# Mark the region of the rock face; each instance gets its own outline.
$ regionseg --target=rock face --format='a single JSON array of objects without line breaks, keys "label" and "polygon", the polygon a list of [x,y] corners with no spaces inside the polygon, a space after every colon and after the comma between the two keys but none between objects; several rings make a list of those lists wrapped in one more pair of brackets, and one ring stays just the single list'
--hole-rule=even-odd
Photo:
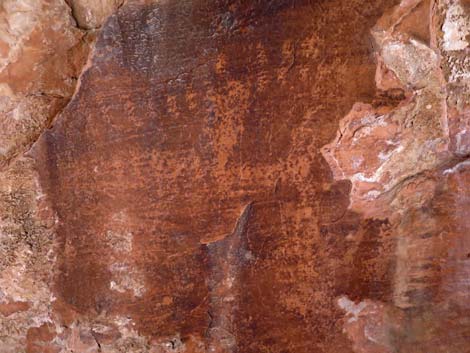
[{"label": "rock face", "polygon": [[6,0],[0,4],[0,122],[3,127],[0,138],[0,352],[92,352],[283,353],[468,352],[470,329],[470,225],[467,215],[470,204],[470,136],[468,36],[470,32],[470,2],[463,0],[286,1],[119,0]]},{"label": "rock face", "polygon": [[[468,101],[469,67],[466,61],[468,43],[466,35],[470,21],[469,4],[458,1],[405,1],[381,19],[373,31],[377,47],[378,64],[376,78],[377,87],[387,95],[399,90],[404,99],[397,105],[375,107],[371,104],[357,103],[342,121],[336,139],[322,149],[336,179],[348,178],[351,182],[350,209],[370,218],[386,218],[390,228],[390,236],[394,237],[394,276],[389,300],[385,302],[362,300],[358,305],[346,297],[338,301],[349,317],[344,327],[358,352],[390,352],[394,351],[415,352],[468,352],[468,335],[470,328],[468,316],[470,293],[470,240],[465,212],[467,200],[468,166]],[[452,340],[448,342],[449,330],[452,330]]]},{"label": "rock face", "polygon": [[100,28],[105,20],[121,6],[124,0],[67,0],[72,10],[73,15],[79,27],[87,30]]},{"label": "rock face", "polygon": [[77,29],[68,7],[63,1],[19,0],[4,0],[0,5],[0,127],[0,165],[4,165],[30,147],[45,127],[49,125],[54,116],[63,108],[70,98],[75,88],[76,82],[87,56],[87,37],[84,32]]}]

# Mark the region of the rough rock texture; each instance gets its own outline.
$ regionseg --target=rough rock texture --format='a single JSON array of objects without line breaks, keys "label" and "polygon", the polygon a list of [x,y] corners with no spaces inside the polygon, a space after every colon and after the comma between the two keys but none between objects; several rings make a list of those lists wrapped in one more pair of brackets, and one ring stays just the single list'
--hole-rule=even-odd
[{"label": "rough rock texture", "polygon": [[0,239],[0,353],[135,352],[345,353],[354,352],[465,353],[470,351],[470,246],[468,214],[470,178],[469,64],[470,2],[463,0],[288,1],[116,0],[4,0],[0,15],[1,65],[0,98],[1,102]]},{"label": "rough rock texture", "polygon": [[[63,1],[4,0],[0,4],[0,199],[0,352],[14,352],[35,351],[27,341],[33,327],[40,328],[50,320],[51,304],[54,299],[52,284],[55,259],[53,227],[55,220],[53,211],[46,206],[32,161],[23,155],[60,110],[66,105],[73,93],[82,67],[87,59],[90,37],[76,27],[69,8]],[[45,352],[45,348],[41,348],[38,352]]]},{"label": "rough rock texture", "polygon": [[381,254],[385,257],[392,256],[394,263],[394,274],[389,301],[372,301],[363,297],[358,305],[347,297],[340,298],[338,302],[348,315],[344,328],[358,352],[469,352],[470,247],[469,224],[466,216],[470,163],[465,159],[469,156],[468,113],[469,74],[467,33],[470,22],[470,4],[462,1],[403,1],[400,6],[382,17],[373,31],[377,47],[378,63],[376,78],[377,87],[386,94],[399,90],[404,99],[397,105],[375,107],[371,104],[357,103],[342,121],[336,139],[322,149],[336,179],[348,179],[352,182],[350,210],[360,212],[363,216],[385,219],[395,243],[393,252]]},{"label": "rough rock texture", "polygon": [[0,3],[0,152],[0,165],[3,166],[16,156],[26,151],[52,119],[66,105],[74,90],[78,76],[87,57],[88,39],[83,32],[77,29],[67,4],[60,0],[53,1],[37,0],[5,0]]},{"label": "rough rock texture", "polygon": [[56,255],[54,250],[56,237],[52,229],[57,219],[55,213],[46,203],[32,159],[24,156],[34,142],[69,101],[76,87],[78,78],[87,60],[90,46],[95,35],[78,29],[69,7],[61,0],[5,0],[0,3],[0,245],[0,352],[54,352],[46,345],[36,345],[35,338],[46,339],[48,330],[53,327],[52,306],[55,297],[53,293],[53,277]]},{"label": "rough rock texture", "polygon": [[79,27],[87,30],[99,28],[109,16],[115,12],[122,4],[124,0],[67,0],[72,9],[73,15]]}]

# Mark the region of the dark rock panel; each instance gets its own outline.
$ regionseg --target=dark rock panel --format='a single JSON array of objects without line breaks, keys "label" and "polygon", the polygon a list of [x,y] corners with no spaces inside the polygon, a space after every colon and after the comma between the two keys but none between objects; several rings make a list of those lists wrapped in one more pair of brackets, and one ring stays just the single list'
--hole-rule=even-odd
[{"label": "dark rock panel", "polygon": [[[390,290],[392,246],[384,239],[389,227],[388,220],[364,220],[348,209],[350,182],[335,182],[319,149],[333,139],[338,123],[355,101],[377,101],[374,79],[375,67],[370,30],[382,13],[394,3],[387,1],[194,1],[128,2],[102,26],[92,57],[72,101],[36,145],[33,152],[41,177],[41,183],[59,220],[56,229],[58,238],[54,309],[57,320],[68,328],[57,336],[76,347],[128,347],[126,351],[249,352],[352,352],[351,344],[343,333],[337,298],[343,293],[386,300]],[[354,231],[363,234],[359,243],[349,238]]]},{"label": "dark rock panel", "polygon": [[469,231],[470,143],[470,2],[466,0],[324,0],[233,0],[2,0],[0,10],[0,353],[220,353],[337,353],[469,353],[470,245]]}]

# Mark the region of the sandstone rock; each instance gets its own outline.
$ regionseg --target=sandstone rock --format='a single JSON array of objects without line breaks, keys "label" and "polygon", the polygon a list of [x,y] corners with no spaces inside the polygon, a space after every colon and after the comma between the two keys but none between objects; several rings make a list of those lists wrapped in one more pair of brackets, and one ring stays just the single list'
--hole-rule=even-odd
[{"label": "sandstone rock", "polygon": [[[129,1],[103,25],[87,69],[81,76],[77,94],[35,146],[33,155],[41,172],[41,185],[59,215],[55,313],[69,327],[86,330],[99,320],[101,326],[116,327],[120,334],[116,342],[100,343],[102,350],[116,351],[126,346],[129,352],[213,352],[350,351],[350,344],[336,323],[341,314],[336,305],[337,285],[342,279],[324,274],[333,272],[348,245],[331,246],[331,242],[347,228],[340,216],[347,209],[347,194],[332,192],[330,173],[318,150],[331,138],[339,118],[360,97],[374,98],[375,65],[368,48],[367,36],[375,20],[390,3],[383,0],[362,8],[362,1],[335,1],[326,5],[301,3],[292,8],[287,2],[235,2],[231,4],[186,1],[148,2]],[[336,223],[330,225],[329,234],[322,234],[320,199],[326,204],[345,203]],[[93,349],[93,342],[86,335],[66,333],[64,340],[80,337],[84,349]],[[338,31],[332,31],[329,23],[311,21],[317,15],[339,24]],[[342,11],[357,10],[350,21],[343,21]],[[355,81],[357,75],[367,78],[365,84]],[[357,218],[349,227],[357,227]]]},{"label": "sandstone rock", "polygon": [[[346,313],[344,329],[352,341],[356,352],[392,352],[397,350],[405,352],[466,352],[468,344],[466,336],[470,328],[465,316],[470,288],[468,284],[468,236],[468,226],[464,214],[468,197],[466,191],[468,161],[462,159],[468,156],[466,97],[468,90],[465,80],[456,80],[456,73],[459,69],[463,78],[467,69],[453,64],[459,62],[449,58],[467,55],[464,36],[466,11],[459,1],[438,1],[432,4],[428,2],[404,1],[401,5],[381,19],[374,30],[379,52],[377,87],[384,90],[400,88],[407,90],[406,98],[396,107],[376,107],[357,103],[342,122],[336,139],[324,147],[323,152],[337,179],[349,178],[352,183],[350,209],[360,212],[365,217],[385,217],[391,222],[389,232],[395,239],[393,293],[389,301],[373,302],[366,298],[357,304],[346,297],[339,298],[338,304]],[[409,26],[402,26],[403,22],[416,15],[416,7],[427,3],[430,19],[430,45],[418,42]],[[450,329],[453,333],[451,342],[445,339]]]},{"label": "sandstone rock", "polygon": [[4,316],[9,316],[15,313],[24,311],[29,309],[30,305],[29,303],[20,301],[18,302],[12,301],[14,302],[1,303],[0,306],[0,313]]},{"label": "sandstone rock", "polygon": [[52,292],[55,257],[54,249],[55,243],[52,228],[55,222],[55,212],[45,204],[45,196],[41,191],[31,159],[23,156],[44,130],[49,127],[56,114],[67,104],[75,89],[77,79],[87,58],[91,36],[76,28],[70,9],[63,1],[20,0],[16,1],[4,0],[0,4],[0,205],[0,352],[57,352],[61,347],[51,343],[51,348],[42,343],[38,346],[30,342],[31,332],[42,327],[52,321],[51,301],[54,297]]},{"label": "sandstone rock", "polygon": [[96,29],[102,26],[105,20],[117,10],[125,0],[69,0],[73,13],[75,19],[80,27],[88,30],[91,29]]},{"label": "sandstone rock", "polygon": [[54,117],[65,105],[73,94],[78,76],[87,57],[88,45],[83,32],[76,28],[69,8],[63,1],[17,0],[5,0],[0,5],[0,85],[0,128],[0,164],[3,165],[16,156],[25,152],[49,124]]},{"label": "sandstone rock", "polygon": [[[323,153],[337,178],[348,178],[352,181],[351,209],[363,212],[367,215],[374,215],[374,209],[370,202],[377,204],[376,199],[391,192],[405,180],[427,170],[431,170],[450,158],[448,153],[449,136],[445,87],[443,87],[439,56],[433,49],[411,37],[409,33],[402,33],[395,28],[404,21],[403,16],[414,16],[416,13],[402,8],[417,6],[415,2],[401,4],[391,17],[398,20],[381,20],[381,24],[374,29],[374,35],[377,42],[380,60],[378,68],[383,72],[376,74],[377,87],[391,89],[401,87],[409,91],[406,99],[396,107],[375,107],[364,104],[356,104],[348,115],[340,124],[340,129],[335,140],[323,148]],[[390,28],[381,28],[384,23],[390,24]],[[401,11],[406,13],[400,17],[395,14]],[[389,75],[391,82],[385,83]]]},{"label": "sandstone rock", "polygon": [[468,0],[341,1],[203,1],[5,0],[0,15],[0,109],[0,147],[4,147],[0,163],[0,352],[105,352],[109,353],[344,352],[462,353],[468,351],[470,250],[467,215],[470,175],[467,44]]}]

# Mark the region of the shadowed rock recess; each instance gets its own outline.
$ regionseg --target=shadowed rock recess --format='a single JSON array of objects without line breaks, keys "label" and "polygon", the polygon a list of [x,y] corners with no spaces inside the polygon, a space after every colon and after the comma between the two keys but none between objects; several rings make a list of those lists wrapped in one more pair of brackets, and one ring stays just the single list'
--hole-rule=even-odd
[{"label": "shadowed rock recess", "polygon": [[0,10],[0,353],[470,353],[470,1],[464,0],[2,0]]}]

